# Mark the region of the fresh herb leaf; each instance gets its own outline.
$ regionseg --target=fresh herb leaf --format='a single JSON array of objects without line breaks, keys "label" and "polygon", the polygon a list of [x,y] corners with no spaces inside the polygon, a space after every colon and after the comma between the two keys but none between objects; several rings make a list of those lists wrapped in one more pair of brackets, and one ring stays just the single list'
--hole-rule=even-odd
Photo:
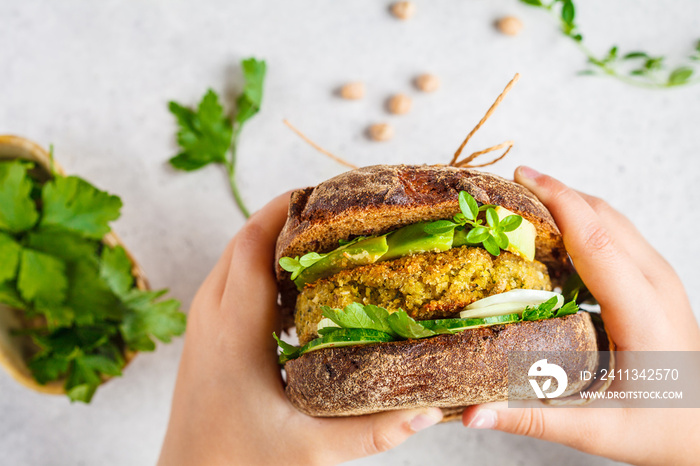
[{"label": "fresh herb leaf", "polygon": [[182,150],[179,154],[169,160],[175,168],[187,171],[195,170],[203,167],[210,163],[224,163],[233,137],[233,130],[231,122],[225,115],[218,96],[213,90],[209,89],[201,101],[196,112],[175,102],[169,102],[169,108],[172,114],[176,116],[179,126],[177,141]]},{"label": "fresh herb leaf", "polygon": [[38,221],[38,213],[30,195],[32,188],[32,183],[27,174],[27,163],[18,161],[0,163],[0,229],[13,233],[19,233],[30,229]]},{"label": "fresh herb leaf", "polygon": [[113,248],[104,247],[101,257],[99,273],[100,278],[106,283],[111,291],[118,296],[125,296],[134,287],[134,278],[132,274],[132,263],[123,247],[117,246]]},{"label": "fresh herb leaf", "polygon": [[122,320],[123,310],[118,299],[110,289],[108,285],[100,276],[100,271],[97,265],[83,261],[68,264],[68,275],[70,282],[66,304],[75,312],[75,322],[82,326],[91,325],[102,320],[109,319],[116,321]]},{"label": "fresh herb leaf", "polygon": [[243,73],[245,83],[242,94],[237,98],[237,112],[235,120],[238,124],[242,124],[248,120],[258,112],[261,105],[263,93],[263,86],[266,73],[266,65],[265,61],[259,61],[253,58],[249,58],[241,62],[241,66]]},{"label": "fresh herb leaf", "polygon": [[364,306],[358,303],[352,303],[344,308],[344,310],[330,308],[326,306],[322,306],[323,316],[330,319],[341,328],[352,329],[367,329],[376,330],[396,336],[387,320],[389,314],[386,310],[374,305]]},{"label": "fresh herb leaf", "polygon": [[28,306],[22,299],[16,289],[8,283],[0,283],[0,302],[15,309],[25,310]]},{"label": "fresh herb leaf", "polygon": [[488,238],[490,234],[488,228],[479,226],[470,230],[467,234],[466,239],[471,243],[477,244],[481,243]]},{"label": "fresh herb leaf", "polygon": [[[186,316],[179,311],[180,303],[174,299],[169,299],[157,302],[153,294],[136,289],[133,289],[130,293],[129,299],[124,302],[128,309],[120,326],[121,332],[129,348],[138,351],[151,351],[155,349],[154,338],[166,343],[170,342],[173,336],[183,335],[186,325]],[[139,299],[147,296],[145,300]]]},{"label": "fresh herb leaf", "polygon": [[668,84],[672,86],[676,86],[684,84],[690,79],[694,72],[693,68],[685,67],[679,67],[671,72],[670,76],[669,74]]},{"label": "fresh herb leaf", "polygon": [[240,62],[245,82],[242,94],[236,99],[236,110],[232,119],[227,117],[217,94],[210,88],[201,101],[196,112],[174,101],[169,102],[169,110],[176,118],[179,128],[176,141],[182,150],[169,160],[174,168],[187,171],[197,170],[211,163],[219,163],[224,165],[227,171],[234,200],[246,218],[251,216],[238,190],[235,167],[239,137],[243,124],[258,112],[262,103],[263,87],[266,70],[266,62],[250,58]]},{"label": "fresh herb leaf", "polygon": [[502,228],[504,232],[508,232],[513,231],[519,227],[522,223],[523,219],[520,215],[509,215],[499,222],[499,224]]},{"label": "fresh herb leaf", "polygon": [[568,315],[576,314],[579,310],[578,305],[574,301],[570,301],[566,303],[560,308],[556,312],[555,317],[562,317]]},{"label": "fresh herb leaf", "polygon": [[289,344],[280,339],[273,331],[273,336],[281,350],[281,354],[279,360],[280,364],[283,364],[289,360],[294,359],[300,355],[301,348]]},{"label": "fresh herb leaf", "polygon": [[478,216],[479,212],[479,207],[476,201],[470,194],[465,191],[461,191],[458,197],[460,209],[465,217],[469,220],[475,221]]},{"label": "fresh herb leaf", "polygon": [[22,249],[20,245],[10,236],[0,231],[0,283],[10,280],[14,280],[17,275],[20,256]]},{"label": "fresh herb leaf", "polygon": [[413,339],[424,338],[436,335],[437,333],[422,326],[412,318],[403,310],[400,310],[389,315],[387,321],[393,332],[406,339]]},{"label": "fresh herb leaf", "polygon": [[67,177],[57,177],[46,183],[42,189],[42,196],[43,210],[40,225],[46,228],[53,228],[70,231],[89,238],[100,239],[110,231],[109,223],[119,217],[122,203],[118,197],[99,190],[83,179],[73,176]]},{"label": "fresh herb leaf", "polygon": [[498,244],[493,236],[489,235],[482,243],[484,248],[491,254],[495,256],[499,256],[500,254],[500,249]]},{"label": "fresh herb leaf", "polygon": [[[664,57],[654,57],[643,51],[634,51],[621,55],[617,46],[612,46],[605,55],[599,58],[583,44],[583,37],[575,23],[576,9],[573,0],[552,0],[546,4],[539,0],[520,0],[521,2],[556,14],[556,6],[562,6],[559,14],[562,33],[574,41],[578,43],[579,47],[587,57],[587,61],[598,69],[600,73],[593,73],[588,70],[580,74],[593,74],[609,76],[627,84],[652,89],[660,89],[683,85],[700,83],[700,79],[691,79],[694,69],[689,66],[681,66],[667,74],[658,72],[663,68]],[[625,71],[625,67],[618,66],[622,61],[644,59],[642,66],[633,70]],[[693,54],[689,56],[691,63],[700,59],[700,41],[698,41]]]},{"label": "fresh herb leaf", "polygon": [[67,262],[76,261],[80,260],[96,264],[98,257],[97,251],[101,248],[99,240],[87,239],[69,231],[40,229],[30,232],[27,236],[27,246],[34,250],[46,253]]},{"label": "fresh herb leaf", "polygon": [[25,301],[34,303],[38,306],[50,306],[59,305],[65,300],[68,284],[65,265],[62,261],[46,254],[27,249],[24,249],[21,254],[21,259],[17,283],[20,294]]}]

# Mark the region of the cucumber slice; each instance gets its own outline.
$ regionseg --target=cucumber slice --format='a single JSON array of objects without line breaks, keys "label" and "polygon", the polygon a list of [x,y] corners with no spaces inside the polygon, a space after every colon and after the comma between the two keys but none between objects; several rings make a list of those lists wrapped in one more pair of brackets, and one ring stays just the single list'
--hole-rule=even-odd
[{"label": "cucumber slice", "polygon": [[393,341],[394,339],[391,335],[379,331],[367,329],[338,329],[330,332],[320,338],[313,340],[302,347],[299,354],[304,354],[309,352],[327,348],[369,344]]},{"label": "cucumber slice", "polygon": [[516,313],[511,314],[481,318],[455,319],[443,319],[420,321],[419,323],[425,327],[438,333],[456,333],[464,330],[489,326],[503,324],[514,323],[520,321],[520,316]]}]

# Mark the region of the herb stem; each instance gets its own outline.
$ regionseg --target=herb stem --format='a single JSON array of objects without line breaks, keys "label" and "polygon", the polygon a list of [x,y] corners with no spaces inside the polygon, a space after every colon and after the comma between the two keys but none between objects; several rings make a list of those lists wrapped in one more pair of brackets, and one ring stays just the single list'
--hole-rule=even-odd
[{"label": "herb stem", "polygon": [[[235,178],[235,168],[232,162],[228,160],[225,164],[227,170],[232,193],[235,201],[238,207],[244,215],[246,219],[250,218],[250,213],[243,200],[238,188]],[[235,148],[232,148],[232,160],[235,160]]]}]

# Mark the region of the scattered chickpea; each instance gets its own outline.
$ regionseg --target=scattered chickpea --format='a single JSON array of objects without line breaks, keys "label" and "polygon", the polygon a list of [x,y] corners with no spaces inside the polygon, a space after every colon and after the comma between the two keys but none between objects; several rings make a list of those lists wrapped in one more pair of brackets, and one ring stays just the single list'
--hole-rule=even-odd
[{"label": "scattered chickpea", "polygon": [[424,92],[433,92],[439,88],[440,82],[438,77],[434,75],[430,74],[422,74],[415,79],[415,86],[420,90]]},{"label": "scattered chickpea", "polygon": [[355,100],[362,99],[365,94],[365,87],[364,83],[360,82],[353,82],[345,84],[341,87],[340,92],[340,96],[345,99],[351,100]]},{"label": "scattered chickpea", "polygon": [[412,17],[415,13],[415,4],[409,1],[399,1],[391,4],[391,11],[393,15],[397,18],[401,20],[406,20]]},{"label": "scattered chickpea", "polygon": [[393,127],[388,124],[384,123],[372,124],[368,129],[368,133],[370,138],[375,141],[385,141],[389,140],[393,137],[394,133]]},{"label": "scattered chickpea", "polygon": [[506,35],[513,36],[517,35],[521,30],[523,26],[522,22],[517,18],[513,16],[506,16],[501,18],[496,22],[496,26],[498,30],[502,33]]},{"label": "scattered chickpea", "polygon": [[390,113],[400,115],[406,114],[410,111],[412,103],[411,98],[404,94],[396,94],[389,99],[387,106]]}]

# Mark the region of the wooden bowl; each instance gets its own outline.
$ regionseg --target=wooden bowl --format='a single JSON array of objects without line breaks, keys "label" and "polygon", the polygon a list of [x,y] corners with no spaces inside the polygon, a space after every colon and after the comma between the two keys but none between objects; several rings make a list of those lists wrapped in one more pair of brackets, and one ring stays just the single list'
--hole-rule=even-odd
[{"label": "wooden bowl", "polygon": [[[21,318],[23,311],[12,308],[0,303],[0,365],[18,382],[26,387],[41,393],[50,394],[65,394],[63,379],[50,382],[44,385],[39,384],[34,378],[26,362],[38,349],[29,336],[16,336],[11,334],[12,330],[22,328],[25,320]],[[0,160],[22,159],[34,162],[36,166],[47,179],[52,177],[50,154],[39,145],[27,139],[9,135],[0,135]],[[103,243],[111,247],[119,245],[124,248],[132,264],[132,272],[137,288],[144,290],[149,290],[148,282],[142,269],[118,236],[111,231],[102,239]],[[126,349],[123,355],[127,364],[135,357],[136,353]],[[54,168],[55,172],[65,175],[63,168],[54,160]],[[112,377],[103,377],[104,382]]]}]

